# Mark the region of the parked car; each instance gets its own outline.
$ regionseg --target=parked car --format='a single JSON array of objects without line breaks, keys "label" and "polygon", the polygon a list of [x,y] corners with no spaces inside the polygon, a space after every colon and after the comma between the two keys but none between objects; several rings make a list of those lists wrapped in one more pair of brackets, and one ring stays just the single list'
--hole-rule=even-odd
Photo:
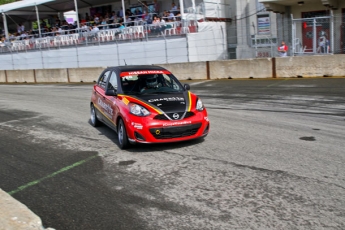
[{"label": "parked car", "polygon": [[126,148],[132,143],[160,143],[184,141],[204,137],[209,133],[210,124],[205,107],[199,97],[189,91],[191,87],[187,84],[182,85],[172,73],[161,67],[148,65],[146,66],[119,66],[106,68],[102,73],[93,88],[90,105],[91,111],[91,124],[96,127],[102,122],[117,132],[120,149]]}]

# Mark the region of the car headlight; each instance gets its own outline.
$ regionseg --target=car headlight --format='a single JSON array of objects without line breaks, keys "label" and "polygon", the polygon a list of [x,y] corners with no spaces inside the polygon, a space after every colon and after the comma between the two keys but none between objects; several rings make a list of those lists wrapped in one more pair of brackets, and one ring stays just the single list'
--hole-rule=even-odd
[{"label": "car headlight", "polygon": [[198,98],[196,105],[196,110],[201,111],[205,110],[204,109],[204,106],[201,100],[199,99]]},{"label": "car headlight", "polygon": [[134,103],[129,103],[130,113],[137,116],[146,116],[150,115],[150,112],[145,108],[144,107]]}]

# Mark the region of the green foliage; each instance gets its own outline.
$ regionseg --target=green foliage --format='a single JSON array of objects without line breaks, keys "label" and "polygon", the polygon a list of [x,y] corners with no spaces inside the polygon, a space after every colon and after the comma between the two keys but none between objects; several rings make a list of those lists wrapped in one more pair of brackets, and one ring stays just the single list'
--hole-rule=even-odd
[{"label": "green foliage", "polygon": [[17,1],[15,0],[0,0],[0,5],[2,5],[10,3]]}]

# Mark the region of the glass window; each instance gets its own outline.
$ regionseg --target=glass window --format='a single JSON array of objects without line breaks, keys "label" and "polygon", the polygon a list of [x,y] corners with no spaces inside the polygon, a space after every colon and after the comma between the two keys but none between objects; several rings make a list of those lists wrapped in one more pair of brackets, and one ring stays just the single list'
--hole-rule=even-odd
[{"label": "glass window", "polygon": [[98,81],[98,85],[104,89],[105,89],[106,84],[110,73],[110,71],[105,71],[107,72],[104,72],[101,76]]},{"label": "glass window", "polygon": [[117,90],[117,84],[118,86],[117,80],[117,76],[115,72],[112,72],[110,77],[108,87],[109,89],[113,89]]}]

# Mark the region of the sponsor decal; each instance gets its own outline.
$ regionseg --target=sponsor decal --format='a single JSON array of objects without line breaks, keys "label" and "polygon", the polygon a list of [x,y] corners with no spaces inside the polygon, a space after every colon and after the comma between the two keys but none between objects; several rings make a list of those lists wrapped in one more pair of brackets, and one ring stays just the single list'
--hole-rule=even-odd
[{"label": "sponsor decal", "polygon": [[123,99],[122,100],[125,105],[128,105],[129,101],[127,98],[123,97]]},{"label": "sponsor decal", "polygon": [[182,97],[169,97],[167,98],[160,98],[150,99],[147,101],[151,103],[153,102],[168,101],[183,101],[184,103],[184,98]]},{"label": "sponsor decal", "polygon": [[148,74],[172,74],[168,71],[164,70],[140,70],[142,71],[138,71],[122,72],[120,75],[120,77],[131,76],[131,75]]},{"label": "sponsor decal", "polygon": [[208,117],[204,117],[205,120],[208,121],[209,121]]},{"label": "sponsor decal", "polygon": [[105,114],[111,117],[112,115],[113,117],[113,110],[110,105],[104,102],[99,98],[98,99],[98,105],[104,109]]},{"label": "sponsor decal", "polygon": [[169,126],[176,126],[181,125],[190,124],[193,122],[189,121],[180,121],[182,122],[177,122],[167,123],[163,123],[163,125],[164,127]]},{"label": "sponsor decal", "polygon": [[139,123],[132,122],[131,124],[135,127],[134,128],[138,129],[142,129],[143,127],[143,125]]}]

